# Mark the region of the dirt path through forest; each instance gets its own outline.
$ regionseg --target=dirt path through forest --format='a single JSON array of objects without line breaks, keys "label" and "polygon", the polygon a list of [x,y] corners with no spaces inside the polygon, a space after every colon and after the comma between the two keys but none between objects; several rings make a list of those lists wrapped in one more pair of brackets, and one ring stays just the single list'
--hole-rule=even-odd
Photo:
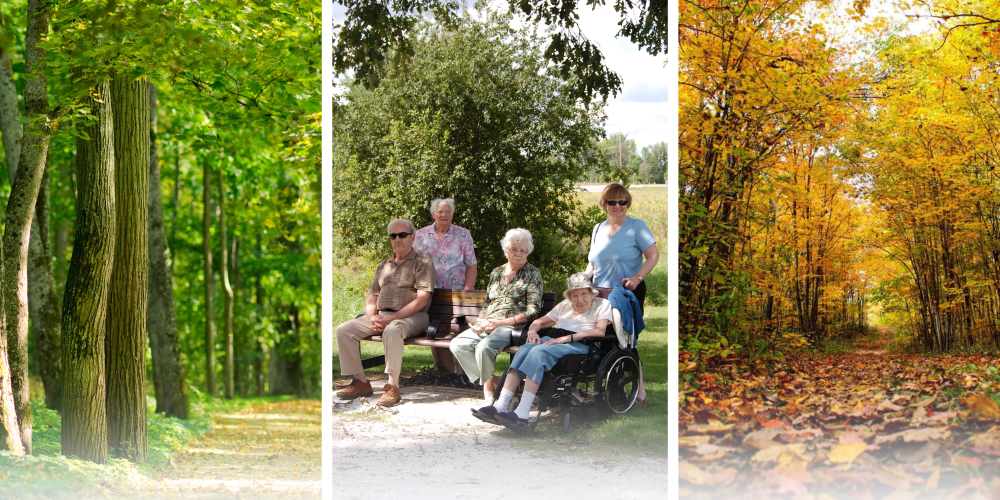
[{"label": "dirt path through forest", "polygon": [[129,498],[156,499],[196,499],[217,500],[240,499],[319,499],[321,495],[321,402],[317,400],[295,400],[259,406],[231,414],[216,415],[213,429],[190,443],[155,480],[152,485]]},{"label": "dirt path through forest", "polygon": [[[681,409],[680,436],[681,457],[680,472],[682,496],[687,499],[729,498],[862,499],[1000,499],[1000,408],[990,395],[1000,393],[1000,376],[994,367],[1000,367],[1000,358],[980,356],[894,354],[885,351],[893,332],[882,330],[855,343],[851,352],[825,355],[809,354],[769,362],[730,358],[708,366],[687,383]],[[681,367],[691,367],[695,360],[683,352]]]},{"label": "dirt path through forest", "polygon": [[656,499],[665,497],[667,468],[665,457],[646,455],[632,456],[565,436],[558,432],[546,432],[530,438],[521,438],[508,430],[481,422],[471,416],[470,409],[484,405],[480,391],[447,387],[403,386],[402,392],[403,403],[387,410],[375,405],[375,399],[334,404],[332,416],[334,447],[333,480],[336,500],[453,498],[530,499]]}]

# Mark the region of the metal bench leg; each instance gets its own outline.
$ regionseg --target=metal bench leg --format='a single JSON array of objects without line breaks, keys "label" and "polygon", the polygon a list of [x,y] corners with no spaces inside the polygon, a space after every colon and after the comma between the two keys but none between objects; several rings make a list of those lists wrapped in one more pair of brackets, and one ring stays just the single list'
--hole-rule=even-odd
[{"label": "metal bench leg", "polygon": [[385,363],[385,355],[380,355],[362,360],[362,365],[363,369],[367,369],[384,365]]}]

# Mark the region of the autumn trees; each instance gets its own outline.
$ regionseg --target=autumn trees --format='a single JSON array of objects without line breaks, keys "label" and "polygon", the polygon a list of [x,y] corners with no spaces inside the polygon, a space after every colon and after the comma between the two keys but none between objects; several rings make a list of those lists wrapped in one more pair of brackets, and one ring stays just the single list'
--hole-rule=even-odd
[{"label": "autumn trees", "polygon": [[860,265],[852,248],[860,218],[859,210],[851,201],[853,188],[841,173],[845,165],[836,152],[850,96],[849,73],[841,68],[836,51],[827,46],[822,27],[808,19],[790,20],[805,3],[748,0],[707,4],[694,1],[681,2],[680,160],[681,190],[680,280],[682,337],[688,348],[697,351],[758,353],[778,347],[795,347],[803,341],[822,342],[830,329],[839,330],[858,321],[855,302],[863,297]]}]

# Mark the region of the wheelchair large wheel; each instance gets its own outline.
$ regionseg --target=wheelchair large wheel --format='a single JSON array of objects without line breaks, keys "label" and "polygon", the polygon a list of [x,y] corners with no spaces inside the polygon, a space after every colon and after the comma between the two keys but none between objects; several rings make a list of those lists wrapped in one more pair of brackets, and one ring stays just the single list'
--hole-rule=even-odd
[{"label": "wheelchair large wheel", "polygon": [[634,405],[638,394],[640,371],[639,361],[636,355],[630,350],[614,349],[603,358],[597,372],[595,382],[596,401],[599,409],[604,416],[627,413]]}]

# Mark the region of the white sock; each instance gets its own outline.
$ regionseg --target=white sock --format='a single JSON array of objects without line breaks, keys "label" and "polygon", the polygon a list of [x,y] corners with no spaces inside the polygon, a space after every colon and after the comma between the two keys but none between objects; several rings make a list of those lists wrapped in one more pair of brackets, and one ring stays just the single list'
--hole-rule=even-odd
[{"label": "white sock", "polygon": [[494,405],[498,412],[505,412],[510,404],[511,401],[515,393],[509,389],[503,388],[500,395],[498,399]]},{"label": "white sock", "polygon": [[535,398],[535,394],[524,392],[522,392],[520,402],[518,406],[515,410],[515,412],[520,419],[527,419],[529,416],[531,407]]}]

